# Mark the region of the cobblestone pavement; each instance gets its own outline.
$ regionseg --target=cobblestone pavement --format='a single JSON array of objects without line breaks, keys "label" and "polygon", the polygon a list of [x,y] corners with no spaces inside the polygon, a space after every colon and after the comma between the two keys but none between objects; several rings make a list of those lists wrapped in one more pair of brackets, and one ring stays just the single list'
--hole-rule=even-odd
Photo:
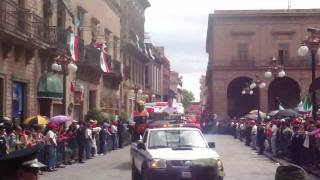
[{"label": "cobblestone pavement", "polygon": [[[216,150],[220,155],[223,162],[226,173],[226,176],[224,180],[273,180],[274,178],[275,172],[278,165],[265,156],[258,155],[248,147],[244,146],[239,140],[235,140],[231,136],[221,135],[206,135],[207,140],[216,142]],[[131,174],[130,161],[129,146],[128,147],[114,151],[113,151],[104,156],[98,156],[91,160],[90,160],[83,164],[74,164],[65,168],[58,169],[58,171],[50,173],[45,172],[44,175],[40,175],[40,180],[131,180]],[[315,178],[311,176],[310,180],[315,180]]]}]

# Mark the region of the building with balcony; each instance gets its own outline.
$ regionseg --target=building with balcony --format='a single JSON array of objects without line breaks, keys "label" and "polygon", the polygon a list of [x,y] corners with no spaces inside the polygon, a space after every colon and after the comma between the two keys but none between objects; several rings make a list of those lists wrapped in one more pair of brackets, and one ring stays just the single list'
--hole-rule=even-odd
[{"label": "building with balcony", "polygon": [[42,50],[50,47],[47,37],[48,25],[43,16],[42,11],[43,2],[39,1],[17,0],[1,0],[0,3],[0,83],[0,117],[5,116],[16,118],[21,120],[28,116],[38,114],[37,88],[37,81],[40,77],[40,72],[41,52]]},{"label": "building with balcony", "polygon": [[[124,64],[127,68],[126,81],[122,85],[121,93],[122,99],[121,105],[124,110],[130,113],[133,111],[135,101],[137,100],[136,97],[139,99],[145,99],[149,92],[146,91],[146,66],[151,60],[148,54],[147,49],[145,43],[145,33],[144,29],[145,19],[145,10],[151,6],[148,0],[120,0],[121,10],[121,55]],[[143,93],[136,96],[133,92],[133,87],[141,89]]]},{"label": "building with balcony", "polygon": [[[65,84],[66,96],[66,106],[64,107],[62,101],[63,97],[52,97],[47,95],[53,92],[38,92],[38,96],[40,104],[40,114],[50,116],[65,113],[75,119],[82,120],[87,112],[92,109],[98,109],[110,113],[117,113],[119,110],[119,103],[120,99],[119,92],[119,86],[121,81],[120,72],[120,6],[118,1],[114,0],[109,1],[99,0],[90,1],[82,0],[71,0],[67,1],[55,0],[45,0],[43,6],[43,14],[48,24],[48,29],[47,36],[50,46],[42,51],[43,57],[41,67],[42,75],[46,77],[48,73],[57,76],[62,80],[62,73],[52,73],[51,66],[57,57],[64,55],[70,56],[70,38],[73,33],[77,42],[76,46],[78,51],[77,55],[78,59],[74,59],[78,67],[77,72],[66,72],[67,76]],[[105,62],[109,71],[103,71],[101,64],[101,49],[98,47],[103,47]],[[49,78],[42,78],[42,82],[37,84],[46,84]],[[51,90],[43,85],[46,91]]]},{"label": "building with balcony", "polygon": [[146,91],[148,95],[147,96],[147,101],[152,102],[156,102],[163,101],[164,94],[163,93],[163,83],[164,79],[163,68],[164,58],[163,47],[154,47],[152,43],[146,43],[146,46],[148,54],[151,60],[150,62],[146,64],[145,75]]},{"label": "building with balcony", "polygon": [[[287,10],[226,10],[217,11],[209,15],[207,38],[207,52],[209,55],[209,59],[206,76],[206,85],[208,89],[207,104],[210,113],[217,113],[220,119],[226,119],[234,117],[242,117],[251,110],[259,108],[265,112],[277,109],[280,104],[286,108],[295,108],[300,101],[301,96],[308,95],[311,87],[319,87],[318,85],[311,86],[311,58],[299,58],[297,51],[305,37],[309,33],[305,29],[310,26],[320,28],[320,10],[316,9],[291,9]],[[267,70],[273,57],[278,60],[278,64],[283,66],[287,76],[282,78],[275,77],[268,80],[264,78],[264,74]],[[264,89],[255,89],[253,95],[242,95],[242,90],[247,84],[252,82],[257,76],[268,84]],[[319,75],[319,68],[316,73]]]},{"label": "building with balcony", "polygon": [[182,102],[183,97],[182,96],[182,76],[180,76],[178,72],[172,71],[170,71],[170,90],[171,95],[174,95],[176,100],[176,102]]}]

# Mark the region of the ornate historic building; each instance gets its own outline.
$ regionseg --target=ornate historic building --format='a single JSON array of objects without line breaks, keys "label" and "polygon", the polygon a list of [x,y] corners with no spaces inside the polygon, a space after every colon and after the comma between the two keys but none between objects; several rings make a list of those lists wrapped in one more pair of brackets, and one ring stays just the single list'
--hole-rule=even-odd
[{"label": "ornate historic building", "polygon": [[[152,59],[147,51],[147,48],[145,42],[145,31],[144,27],[145,21],[145,10],[152,5],[146,0],[121,0],[120,5],[121,3],[121,56],[126,67],[127,67],[126,74],[126,81],[122,85],[121,91],[122,101],[121,105],[124,110],[130,113],[133,111],[134,105],[136,98],[145,99],[146,95],[149,95],[149,93],[146,89],[146,69],[147,65]],[[132,89],[140,90],[142,91],[135,91]]]},{"label": "ornate historic building", "polygon": [[[217,113],[220,119],[243,116],[251,110],[259,108],[265,112],[277,109],[279,104],[287,108],[295,108],[299,102],[301,97],[309,94],[311,83],[311,61],[310,57],[304,58],[298,56],[297,51],[307,34],[306,27],[320,27],[320,10],[315,9],[305,10],[291,10],[241,10],[217,11],[209,15],[207,38],[207,52],[209,55],[209,60],[206,77],[206,83],[208,90],[207,104],[209,112],[213,113]],[[286,76],[281,78],[277,76],[266,80],[264,76],[273,58],[277,59],[277,63],[283,66]],[[255,88],[252,95],[248,94],[242,94],[242,90],[256,78],[263,80],[267,84],[265,88]],[[320,72],[317,68],[317,75],[319,78]]]}]

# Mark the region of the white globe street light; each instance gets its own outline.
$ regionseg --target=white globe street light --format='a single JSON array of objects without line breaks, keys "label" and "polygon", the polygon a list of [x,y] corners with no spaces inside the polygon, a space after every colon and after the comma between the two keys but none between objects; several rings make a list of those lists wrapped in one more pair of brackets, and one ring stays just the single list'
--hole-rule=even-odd
[{"label": "white globe street light", "polygon": [[257,86],[255,82],[253,82],[252,84],[251,82],[250,89],[253,89]]},{"label": "white globe street light", "polygon": [[303,57],[305,57],[309,52],[309,48],[305,45],[301,46],[298,50],[298,54]]},{"label": "white globe street light", "polygon": [[246,92],[245,90],[241,90],[243,91],[241,92],[243,95],[247,93]]},{"label": "white globe street light", "polygon": [[59,71],[59,65],[55,62],[51,65],[51,69],[54,71]]},{"label": "white globe street light", "polygon": [[272,78],[272,72],[270,71],[266,71],[265,73],[265,77],[269,79]]},{"label": "white globe street light", "polygon": [[252,91],[254,90],[250,90],[250,95],[253,95],[254,92]]},{"label": "white globe street light", "polygon": [[284,70],[282,70],[278,73],[278,77],[283,78],[281,77],[285,77],[285,75],[286,75]]},{"label": "white globe street light", "polygon": [[264,82],[263,82],[259,84],[259,88],[261,88],[262,90],[262,88],[266,87],[266,83]]}]

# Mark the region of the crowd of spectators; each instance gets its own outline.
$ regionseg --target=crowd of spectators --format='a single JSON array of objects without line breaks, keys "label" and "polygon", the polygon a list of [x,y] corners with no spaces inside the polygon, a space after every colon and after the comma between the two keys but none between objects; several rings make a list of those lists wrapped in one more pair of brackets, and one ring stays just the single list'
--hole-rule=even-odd
[{"label": "crowd of spectators", "polygon": [[105,155],[108,150],[114,150],[123,146],[123,135],[126,128],[124,125],[123,120],[104,121],[100,123],[94,120],[84,121],[79,121],[71,120],[62,124],[50,122],[46,125],[30,124],[27,126],[21,124],[19,119],[12,119],[5,117],[0,119],[0,158],[11,152],[21,149],[27,148],[41,144],[43,147],[38,156],[39,161],[46,165],[46,171],[55,171],[57,166],[62,166],[74,163],[76,162],[83,163],[87,160],[99,155]]},{"label": "crowd of spectators", "polygon": [[320,162],[320,121],[315,122],[308,118],[304,118],[300,117],[296,118],[277,118],[269,118],[261,121],[243,118],[239,119],[233,119],[228,125],[220,126],[220,132],[223,126],[223,132],[232,134],[237,139],[243,142],[247,146],[251,146],[252,149],[257,151],[258,154],[262,154],[269,153],[278,158],[282,158],[301,166],[319,170]]}]

